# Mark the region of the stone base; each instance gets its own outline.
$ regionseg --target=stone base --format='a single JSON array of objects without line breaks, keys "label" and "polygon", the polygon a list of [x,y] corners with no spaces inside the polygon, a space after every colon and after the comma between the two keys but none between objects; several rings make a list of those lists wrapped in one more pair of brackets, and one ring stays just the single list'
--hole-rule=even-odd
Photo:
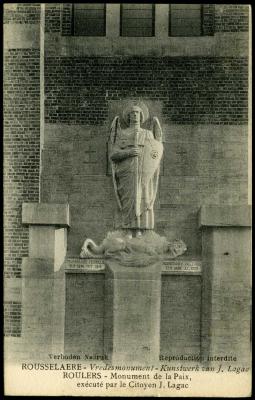
[{"label": "stone base", "polygon": [[49,259],[31,258],[27,257],[22,259],[22,270],[23,274],[22,283],[22,338],[31,358],[43,356],[44,354],[52,351],[52,337],[53,315],[53,310],[52,306],[53,302],[54,282],[54,259]]},{"label": "stone base", "polygon": [[138,267],[127,268],[120,265],[113,261],[107,262],[105,287],[106,291],[104,328],[104,351],[113,363],[119,362],[124,363],[130,362],[147,363],[153,363],[158,362],[159,358],[160,344],[160,313],[161,291],[161,267],[158,263],[144,268]]}]

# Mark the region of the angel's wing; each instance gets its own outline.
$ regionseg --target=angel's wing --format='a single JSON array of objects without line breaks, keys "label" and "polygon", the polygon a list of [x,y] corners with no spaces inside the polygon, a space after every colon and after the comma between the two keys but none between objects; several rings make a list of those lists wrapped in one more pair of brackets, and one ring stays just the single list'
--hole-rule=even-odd
[{"label": "angel's wing", "polygon": [[111,154],[118,135],[121,131],[120,121],[119,116],[116,116],[113,120],[110,129],[110,134],[108,140],[108,151],[109,161],[111,165],[112,175],[114,190],[119,208],[122,209],[121,201],[118,192],[116,179],[115,174],[115,163],[111,160],[110,156]]},{"label": "angel's wing", "polygon": [[[152,130],[154,138],[154,139],[160,142],[162,142],[162,137],[163,135],[160,123],[157,117],[153,117],[152,124]],[[160,170],[160,165],[159,165],[153,177],[152,184],[153,182],[153,191],[154,195],[153,196],[150,204],[150,208],[154,206],[153,205],[155,201],[158,187]]]},{"label": "angel's wing", "polygon": [[118,134],[121,130],[120,121],[119,116],[116,116],[113,120],[110,129],[110,134],[108,140],[113,146],[114,142],[115,144],[116,138]]},{"label": "angel's wing", "polygon": [[162,131],[160,123],[157,117],[153,117],[152,124],[152,129],[155,140],[157,140],[161,142],[162,142]]}]

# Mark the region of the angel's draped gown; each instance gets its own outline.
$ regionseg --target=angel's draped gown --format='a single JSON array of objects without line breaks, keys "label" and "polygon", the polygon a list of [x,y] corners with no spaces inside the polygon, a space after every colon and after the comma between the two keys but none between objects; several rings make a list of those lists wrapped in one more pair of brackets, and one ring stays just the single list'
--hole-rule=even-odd
[{"label": "angel's draped gown", "polygon": [[[122,219],[120,227],[130,229],[154,229],[154,215],[153,206],[155,201],[159,175],[159,159],[157,168],[152,171],[150,169],[148,159],[158,158],[153,151],[153,143],[155,140],[152,131],[140,128],[136,133],[133,127],[120,131],[111,152],[111,159],[113,162],[114,178],[118,198],[121,204],[121,215]],[[130,157],[122,159],[118,159],[117,155],[123,150],[129,149],[136,143],[142,150],[138,157]],[[138,167],[137,164],[137,159],[138,158]]]}]

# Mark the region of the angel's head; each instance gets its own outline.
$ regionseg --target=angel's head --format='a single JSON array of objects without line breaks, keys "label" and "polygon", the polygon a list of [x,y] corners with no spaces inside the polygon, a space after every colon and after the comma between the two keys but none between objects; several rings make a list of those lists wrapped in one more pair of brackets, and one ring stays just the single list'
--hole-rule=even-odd
[{"label": "angel's head", "polygon": [[148,110],[146,106],[141,102],[137,103],[132,103],[127,106],[123,111],[123,117],[125,121],[128,125],[140,123],[141,124],[145,122],[148,117]]},{"label": "angel's head", "polygon": [[144,117],[142,109],[138,106],[132,106],[129,111],[127,115],[128,123],[131,124],[135,124],[139,123],[142,124],[144,119]]}]

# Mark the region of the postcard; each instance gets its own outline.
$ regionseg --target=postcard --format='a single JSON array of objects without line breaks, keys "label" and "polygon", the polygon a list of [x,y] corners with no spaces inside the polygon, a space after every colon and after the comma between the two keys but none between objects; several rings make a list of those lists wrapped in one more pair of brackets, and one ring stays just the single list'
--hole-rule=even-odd
[{"label": "postcard", "polygon": [[193,397],[251,397],[251,39],[250,6],[241,4],[91,3],[4,3],[4,311],[4,383],[6,395],[64,396]]}]

